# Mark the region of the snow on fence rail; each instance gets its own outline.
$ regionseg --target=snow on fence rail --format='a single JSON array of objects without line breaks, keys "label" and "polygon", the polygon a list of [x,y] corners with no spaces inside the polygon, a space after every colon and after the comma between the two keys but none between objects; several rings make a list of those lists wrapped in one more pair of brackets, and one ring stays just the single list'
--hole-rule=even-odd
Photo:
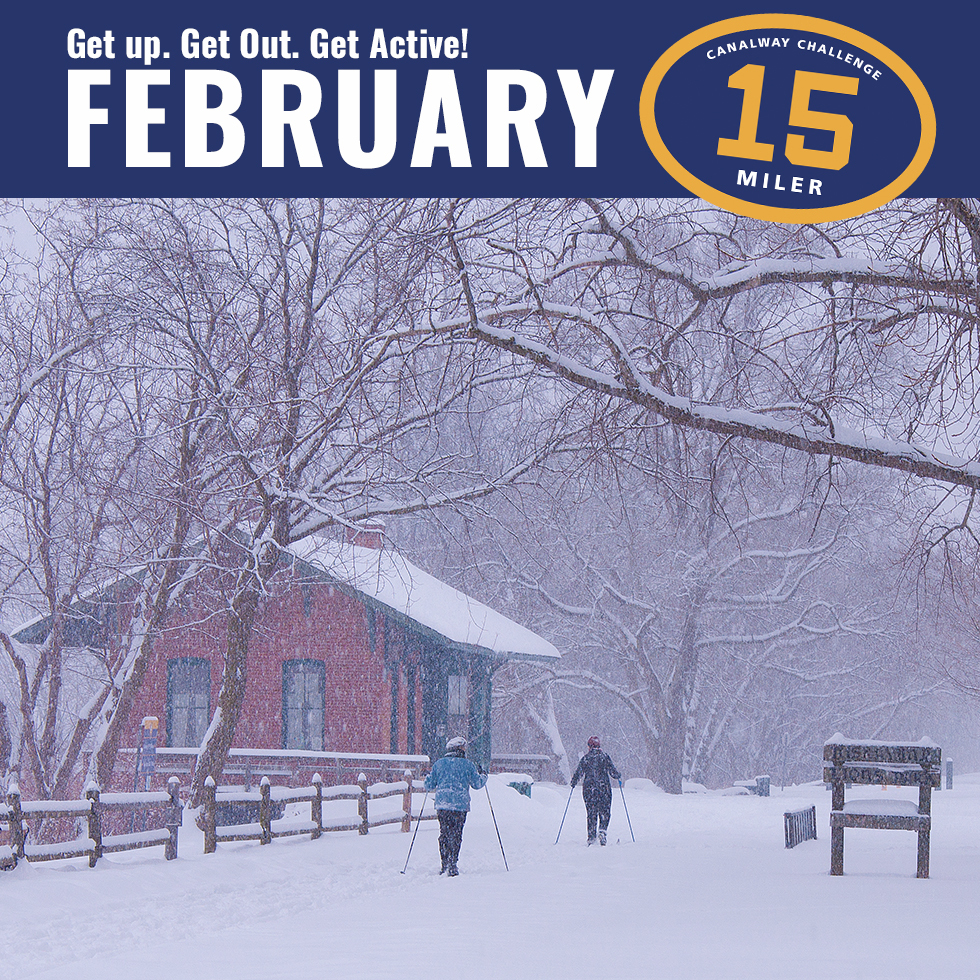
[{"label": "snow on fence rail", "polygon": [[[268,777],[262,777],[258,791],[219,791],[211,778],[206,781],[201,818],[205,853],[214,853],[219,842],[257,840],[264,845],[279,837],[308,834],[315,840],[325,832],[357,830],[360,835],[368,834],[371,828],[400,822],[402,832],[409,832],[412,819],[412,794],[424,792],[424,783],[415,779],[412,770],[406,768],[403,780],[391,783],[382,782],[369,785],[363,772],[359,774],[357,784],[324,788],[320,774],[314,774],[310,787],[293,789],[272,786]],[[221,805],[258,803],[258,821],[225,826],[217,826],[217,811]],[[273,815],[273,803],[310,802],[310,820],[285,817],[276,819]],[[323,802],[357,801],[357,818],[342,817],[325,820],[323,814]],[[397,796],[402,797],[402,807],[396,811],[387,810],[372,820],[369,814],[369,802]],[[423,820],[437,819],[435,811],[429,814],[413,814],[417,818]]]},{"label": "snow on fence rail", "polygon": [[[63,801],[48,800],[22,801],[19,785],[13,781],[8,788],[5,806],[0,807],[0,822],[7,825],[11,843],[0,847],[0,867],[13,867],[20,859],[32,862],[87,856],[92,868],[104,854],[163,844],[166,860],[177,858],[177,842],[182,810],[179,794],[180,784],[177,777],[169,779],[167,792],[102,793],[97,785],[89,783],[84,799]],[[32,821],[55,820],[71,817],[84,822],[81,833],[75,839],[41,844],[28,843]],[[163,810],[163,826],[137,832],[103,835],[103,825],[111,815],[145,813],[151,810]]]},{"label": "snow on fence rail", "polygon": [[[264,845],[279,837],[307,834],[314,840],[326,832],[355,830],[363,836],[372,828],[399,823],[403,832],[409,832],[413,819],[429,820],[438,819],[434,810],[428,814],[412,812],[412,794],[424,793],[424,782],[415,779],[412,770],[406,768],[402,781],[368,784],[365,774],[361,772],[356,784],[324,788],[320,774],[314,774],[309,788],[272,787],[268,776],[262,778],[258,791],[221,791],[208,778],[199,821],[204,833],[204,853],[214,853],[219,842],[257,840]],[[14,867],[19,860],[38,861],[88,856],[92,868],[103,854],[162,844],[168,861],[177,857],[178,832],[182,814],[179,779],[170,777],[167,792],[101,793],[98,787],[90,783],[84,799],[61,801],[22,801],[19,786],[11,782],[5,803],[0,803],[0,827],[6,824],[11,842],[0,845],[0,868]],[[43,844],[28,844],[31,820],[71,818],[85,822],[76,839]],[[125,834],[103,835],[103,825],[110,814],[146,812],[155,809],[163,809],[164,827]],[[221,826],[217,824],[218,808],[236,804],[257,807],[257,821]],[[310,818],[276,817],[274,804],[310,802]],[[324,803],[357,801],[356,816],[324,817]],[[400,796],[399,809],[384,809],[372,817],[368,810],[371,802]]]}]

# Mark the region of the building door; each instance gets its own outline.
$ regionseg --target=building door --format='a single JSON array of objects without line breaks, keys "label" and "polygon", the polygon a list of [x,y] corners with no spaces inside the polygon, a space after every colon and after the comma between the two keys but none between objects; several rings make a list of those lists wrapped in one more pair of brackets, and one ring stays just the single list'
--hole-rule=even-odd
[{"label": "building door", "polygon": [[447,730],[446,734],[448,739],[459,736],[469,740],[470,734],[469,707],[470,696],[468,675],[460,673],[456,674],[450,673],[447,679]]},{"label": "building door", "polygon": [[172,747],[195,747],[200,745],[210,722],[210,706],[211,670],[209,661],[202,658],[176,658],[168,661],[167,707],[167,727],[168,745]]},{"label": "building door", "polygon": [[467,757],[477,765],[489,767],[491,754],[490,712],[491,672],[485,658],[472,656],[468,658],[432,645],[423,647],[421,654],[421,684],[422,710],[421,749],[433,762],[444,754],[447,740],[461,735],[468,740]]},{"label": "building door", "polygon": [[302,659],[283,662],[282,748],[323,751],[324,745],[325,698],[325,664],[320,660]]}]

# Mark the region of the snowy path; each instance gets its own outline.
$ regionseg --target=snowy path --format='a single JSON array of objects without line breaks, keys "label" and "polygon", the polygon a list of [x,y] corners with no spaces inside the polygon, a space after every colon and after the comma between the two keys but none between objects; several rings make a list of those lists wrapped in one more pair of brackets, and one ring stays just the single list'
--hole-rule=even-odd
[{"label": "snowy path", "polygon": [[[483,793],[476,795],[464,839],[459,879],[436,876],[435,824],[422,824],[407,876],[401,876],[409,837],[385,828],[364,839],[351,834],[222,848],[218,855],[203,856],[199,831],[184,827],[179,861],[167,864],[156,851],[107,858],[93,871],[80,861],[22,867],[0,877],[4,924],[0,945],[2,976],[81,980],[171,980],[175,975],[204,980],[323,976],[368,980],[449,974],[461,980],[508,977],[547,980],[659,978],[774,978],[974,978],[980,953],[975,924],[980,910],[980,777],[934,795],[932,879],[915,880],[915,834],[848,830],[845,878],[829,877],[828,794],[818,787],[802,787],[768,799],[709,795],[669,797],[635,782],[626,790],[637,844],[631,843],[618,794],[614,806],[611,846],[585,848],[581,799],[573,799],[559,846],[553,844],[568,790],[539,784],[531,801],[493,779],[490,787],[511,870],[506,874]],[[782,812],[816,802],[820,839],[787,852],[782,845]]]}]

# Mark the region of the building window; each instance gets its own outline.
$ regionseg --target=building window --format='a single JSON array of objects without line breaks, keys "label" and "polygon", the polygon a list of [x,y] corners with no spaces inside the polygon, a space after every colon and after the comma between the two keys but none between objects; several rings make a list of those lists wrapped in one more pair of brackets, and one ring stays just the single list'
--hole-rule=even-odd
[{"label": "building window", "polygon": [[210,706],[211,670],[209,661],[202,658],[179,658],[168,660],[167,720],[168,745],[172,747],[188,747],[200,745],[210,723]]},{"label": "building window", "polygon": [[325,664],[318,660],[303,659],[284,661],[283,666],[282,748],[287,749],[322,751],[324,746],[325,686]]},{"label": "building window", "polygon": [[448,733],[449,737],[462,736],[468,738],[469,734],[469,677],[464,674],[449,674],[448,679],[448,698],[447,709]]}]

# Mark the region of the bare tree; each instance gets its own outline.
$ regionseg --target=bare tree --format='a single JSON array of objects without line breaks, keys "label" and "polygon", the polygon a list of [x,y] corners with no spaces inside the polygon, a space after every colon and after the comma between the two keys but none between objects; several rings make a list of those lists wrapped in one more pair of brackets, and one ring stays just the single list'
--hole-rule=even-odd
[{"label": "bare tree", "polygon": [[[579,676],[592,672],[652,733],[647,754],[675,785],[684,764],[706,772],[724,756],[736,766],[736,731],[750,714],[715,696],[734,689],[746,706],[777,677],[794,698],[815,686],[802,639],[857,631],[861,620],[839,597],[821,599],[843,541],[841,457],[939,482],[950,496],[920,495],[932,512],[933,549],[969,541],[978,469],[974,417],[977,208],[971,201],[900,202],[860,219],[820,228],[768,227],[690,202],[418,200],[114,201],[57,204],[36,218],[46,248],[34,279],[20,278],[5,298],[1,473],[7,493],[2,586],[9,601],[28,602],[53,626],[34,664],[13,643],[3,645],[20,707],[5,712],[47,792],[67,774],[88,739],[91,772],[105,780],[156,636],[182,593],[210,594],[227,639],[219,703],[202,747],[195,791],[224,765],[245,691],[257,606],[281,570],[283,551],[305,537],[374,518],[446,511],[446,523],[486,522],[474,539],[492,543],[512,567],[461,558],[460,577],[479,566],[477,593],[502,595],[580,650]],[[89,699],[70,724],[61,708],[72,610],[106,589],[116,582],[114,642],[87,651]],[[561,754],[562,701],[521,675],[504,691]],[[600,515],[627,492],[637,504],[621,510],[618,546],[634,560],[626,575],[610,547],[570,521],[582,502]],[[775,491],[783,450],[826,461],[781,498]],[[616,650],[620,660],[603,674],[581,637],[591,631],[594,650]],[[814,488],[808,538],[795,516],[806,486]],[[837,676],[843,685],[863,668],[844,656]],[[800,536],[763,531],[797,521]],[[645,521],[640,501],[663,521]]]},{"label": "bare tree", "polygon": [[[772,462],[755,458],[756,483],[747,489],[741,469],[708,454],[703,473],[689,472],[683,507],[676,497],[684,487],[678,482],[663,488],[676,499],[668,506],[658,492],[637,483],[636,474],[620,474],[621,498],[615,510],[608,508],[613,495],[605,496],[605,514],[587,503],[532,564],[510,562],[513,583],[536,594],[551,612],[552,627],[567,644],[569,663],[544,672],[551,680],[616,701],[630,716],[643,748],[638,754],[646,773],[669,792],[680,792],[682,776],[707,771],[746,690],[758,684],[761,672],[798,655],[814,660],[828,638],[845,633],[862,636],[878,631],[862,604],[849,604],[818,580],[841,555],[847,524],[839,511],[818,525],[801,517],[800,490],[772,487]],[[742,691],[732,685],[732,673],[741,674]]]},{"label": "bare tree", "polygon": [[86,252],[99,251],[102,241],[83,227],[58,228],[53,215],[38,232],[46,247],[36,267],[44,273],[43,289],[33,294],[21,281],[22,310],[33,314],[33,328],[26,331],[23,319],[5,321],[8,359],[39,357],[43,365],[27,398],[18,396],[18,416],[11,418],[0,461],[5,498],[4,566],[7,597],[22,612],[36,612],[36,644],[18,647],[4,634],[0,639],[17,680],[19,737],[11,761],[28,772],[37,791],[45,796],[64,794],[85,746],[91,775],[109,779],[122,725],[147,664],[154,632],[162,623],[178,581],[192,514],[189,506],[197,441],[208,424],[207,412],[158,345],[138,340],[130,322],[120,329],[105,292],[92,293]]},{"label": "bare tree", "polygon": [[380,515],[406,514],[481,498],[528,473],[563,435],[544,427],[497,465],[487,466],[445,440],[438,421],[467,413],[469,404],[488,389],[519,415],[527,398],[527,366],[483,353],[473,340],[448,338],[430,329],[431,310],[454,296],[455,271],[439,265],[433,243],[444,237],[444,210],[437,201],[297,201],[103,202],[89,225],[99,229],[101,256],[90,246],[89,292],[102,296],[120,322],[137,322],[144,344],[165,337],[177,352],[172,369],[187,391],[182,426],[193,426],[199,440],[207,418],[207,447],[198,451],[193,527],[206,543],[212,578],[220,583],[227,641],[217,706],[201,748],[193,793],[200,794],[205,778],[219,775],[233,737],[247,681],[249,642],[259,601],[268,591],[287,547],[309,535]]},{"label": "bare tree", "polygon": [[[977,377],[972,354],[977,324],[978,203],[959,200],[897,202],[861,219],[822,228],[765,226],[692,203],[567,201],[513,219],[507,240],[483,234],[462,209],[454,213],[453,256],[464,270],[465,314],[441,324],[523,357],[576,386],[613,401],[635,405],[677,426],[777,445],[814,456],[849,459],[976,491],[980,478],[972,408]],[[734,353],[741,369],[703,391],[690,371],[693,356],[720,369]]]}]

